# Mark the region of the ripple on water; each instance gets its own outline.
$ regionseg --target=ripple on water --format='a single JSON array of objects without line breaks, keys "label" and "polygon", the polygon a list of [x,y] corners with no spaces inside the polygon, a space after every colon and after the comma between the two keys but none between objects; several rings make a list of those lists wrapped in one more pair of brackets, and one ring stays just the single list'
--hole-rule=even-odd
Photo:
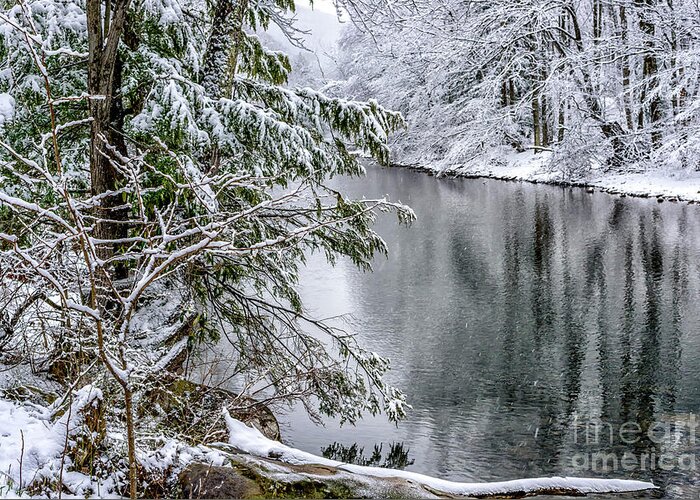
[{"label": "ripple on water", "polygon": [[[363,345],[391,358],[394,368],[389,379],[405,390],[415,410],[397,429],[380,418],[367,418],[354,427],[340,428],[332,421],[324,429],[313,426],[298,408],[284,417],[286,441],[315,454],[330,443],[359,444],[370,450],[374,443],[403,442],[415,462],[410,469],[455,480],[498,480],[557,474],[637,478],[655,481],[670,499],[699,494],[697,470],[633,468],[598,471],[591,465],[574,467],[597,452],[611,454],[620,461],[625,453],[637,458],[653,452],[674,458],[699,452],[687,433],[657,442],[641,438],[630,445],[622,441],[618,431],[622,425],[670,424],[700,410],[700,207],[586,193],[579,189],[496,181],[435,179],[409,170],[369,168],[367,177],[360,180],[336,179],[336,187],[351,195],[409,200],[419,219],[410,229],[400,228],[389,217],[380,217],[377,228],[389,245],[390,259],[377,258],[374,273],[360,273],[345,261],[332,268],[313,255],[300,283],[303,299],[318,316],[353,315],[348,328],[359,335]],[[613,440],[586,441],[584,437],[597,422],[614,428]]]}]

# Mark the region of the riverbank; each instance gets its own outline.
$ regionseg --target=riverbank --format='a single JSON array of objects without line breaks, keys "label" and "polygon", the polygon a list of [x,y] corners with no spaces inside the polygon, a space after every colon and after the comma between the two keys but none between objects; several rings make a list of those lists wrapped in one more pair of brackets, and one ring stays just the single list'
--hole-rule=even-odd
[{"label": "riverbank", "polygon": [[[489,483],[457,483],[406,471],[354,465],[327,459],[286,446],[238,420],[223,411],[229,434],[229,441],[190,445],[174,438],[157,440],[162,444],[149,449],[141,442],[138,455],[140,482],[146,497],[194,498],[388,498],[517,497],[539,495],[576,495],[621,493],[656,489],[650,482],[613,479],[593,479],[560,477],[527,479]],[[95,460],[76,467],[77,452],[89,435],[82,432],[90,413],[99,409],[103,399],[103,392],[91,385],[77,391],[70,410],[55,419],[55,408],[0,399],[0,498],[23,498],[63,496],[67,498],[119,498],[125,491],[125,470],[100,477]],[[104,444],[95,443],[95,458]],[[112,451],[120,448],[112,442]]]},{"label": "riverbank", "polygon": [[[514,497],[538,495],[573,495],[621,493],[657,489],[653,483],[636,480],[547,477],[483,483],[460,483],[404,470],[358,465],[333,460],[284,445],[280,441],[280,429],[269,408],[259,403],[263,410],[229,412],[226,398],[238,399],[234,394],[181,380],[168,383],[169,392],[182,397],[169,401],[160,395],[148,404],[164,408],[193,401],[194,395],[213,391],[217,393],[218,410],[188,428],[191,434],[181,435],[182,421],[161,422],[164,427],[152,429],[147,438],[138,442],[137,458],[140,489],[147,498],[395,498]],[[104,409],[110,398],[108,393],[92,384],[67,392],[67,399],[58,396],[66,390],[54,381],[35,373],[26,365],[0,365],[0,498],[121,498],[128,493],[125,433],[122,423],[103,421]],[[207,428],[209,438],[196,439],[198,427]],[[212,432],[212,426],[222,426],[223,433]]]},{"label": "riverbank", "polygon": [[660,201],[683,201],[691,204],[700,203],[700,171],[688,171],[661,167],[653,170],[624,172],[606,172],[599,168],[593,168],[585,178],[568,178],[564,172],[551,168],[551,153],[545,152],[537,154],[526,152],[508,156],[502,163],[489,165],[479,168],[454,166],[447,168],[416,165],[395,165],[420,171],[441,177],[484,178],[508,181],[517,181],[587,188],[615,195],[648,198],[655,198]]}]

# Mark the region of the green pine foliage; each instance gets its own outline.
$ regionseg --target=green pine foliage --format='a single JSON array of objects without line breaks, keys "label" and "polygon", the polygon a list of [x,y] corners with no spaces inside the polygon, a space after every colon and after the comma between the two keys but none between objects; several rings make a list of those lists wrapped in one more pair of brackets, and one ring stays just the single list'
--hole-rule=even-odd
[{"label": "green pine foliage", "polygon": [[[11,96],[13,108],[0,123],[0,214],[0,232],[5,234],[0,263],[21,269],[32,286],[58,287],[48,276],[53,276],[72,298],[56,305],[63,310],[41,356],[55,355],[57,349],[98,349],[90,321],[99,321],[107,333],[107,351],[121,361],[134,389],[172,348],[159,338],[145,339],[137,320],[148,306],[149,287],[163,285],[159,293],[177,289],[187,307],[196,310],[208,334],[195,336],[198,347],[204,339],[228,338],[235,354],[231,362],[244,380],[266,380],[274,398],[289,402],[302,400],[314,417],[323,414],[354,422],[364,413],[385,411],[392,420],[403,417],[406,406],[403,394],[382,382],[390,363],[358,346],[353,337],[307,315],[296,288],[300,267],[310,252],[323,252],[331,262],[344,255],[362,269],[369,269],[374,255],[386,253],[386,245],[372,229],[378,211],[392,211],[406,224],[414,217],[409,208],[383,200],[351,200],[325,185],[335,175],[363,175],[355,152],[362,151],[384,164],[388,163],[387,135],[403,127],[402,117],[373,101],[357,102],[334,98],[309,88],[288,88],[286,84],[291,68],[287,55],[267,49],[255,33],[277,23],[290,29],[291,0],[248,1],[240,46],[235,47],[235,73],[229,67],[230,93],[215,96],[203,85],[202,64],[212,31],[213,5],[187,0],[138,0],[131,4],[119,46],[119,89],[113,99],[121,109],[109,132],[125,145],[125,151],[108,142],[101,146],[118,173],[116,192],[90,193],[90,114],[87,91],[88,39],[85,2],[78,0],[25,0],[3,5],[0,35],[0,94]],[[91,248],[104,242],[90,240],[98,220],[91,210],[101,196],[118,197],[126,212],[128,233],[110,259],[89,258]],[[118,265],[128,267],[130,279],[107,292],[116,306],[97,316],[76,303],[90,306],[89,281],[95,272]],[[53,333],[69,331],[78,323],[87,331],[73,345]],[[16,342],[10,347],[27,358],[38,354]],[[8,285],[0,294],[6,297],[17,290]],[[72,266],[58,269],[65,258]],[[39,205],[36,210],[16,200]],[[36,259],[31,266],[23,255]]]}]

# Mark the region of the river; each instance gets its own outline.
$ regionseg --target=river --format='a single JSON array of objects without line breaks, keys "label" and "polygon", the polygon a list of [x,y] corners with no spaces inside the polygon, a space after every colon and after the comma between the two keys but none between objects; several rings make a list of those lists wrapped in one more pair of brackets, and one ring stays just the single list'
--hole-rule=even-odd
[{"label": "river", "polygon": [[373,273],[363,273],[344,260],[332,268],[319,256],[312,257],[302,276],[300,287],[307,309],[318,317],[345,316],[345,328],[357,334],[362,345],[392,359],[391,382],[404,390],[413,409],[398,427],[376,417],[342,428],[332,421],[319,429],[299,410],[282,415],[284,442],[317,454],[354,445],[369,458],[376,443],[393,463],[405,461],[411,470],[458,481],[488,481],[547,475],[635,478],[655,481],[667,499],[700,495],[694,416],[700,412],[700,207],[645,199],[625,198],[573,188],[478,179],[440,179],[406,169],[369,167],[366,178],[333,180],[335,186],[350,196],[387,197],[410,204],[419,219],[409,228],[398,226],[394,218],[381,216],[376,229],[388,243],[390,256],[376,258]]}]

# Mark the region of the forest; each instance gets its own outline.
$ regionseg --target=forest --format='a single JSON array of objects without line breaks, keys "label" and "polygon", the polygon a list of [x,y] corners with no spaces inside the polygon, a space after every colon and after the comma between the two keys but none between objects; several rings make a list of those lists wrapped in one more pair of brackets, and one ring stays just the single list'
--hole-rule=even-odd
[{"label": "forest", "polygon": [[371,2],[357,6],[358,28],[344,32],[339,53],[343,92],[359,96],[371,96],[407,117],[408,129],[394,137],[396,162],[466,169],[488,162],[505,162],[516,152],[550,153],[547,163],[565,178],[581,178],[594,172],[635,171],[658,168],[695,171],[698,166],[698,40],[700,12],[696,1],[629,0],[477,2],[450,1],[434,2],[391,2],[387,8],[370,8]]},{"label": "forest", "polygon": [[[683,187],[669,193],[678,200],[700,198],[700,157],[700,6],[691,0],[570,0],[497,2],[458,0],[338,0],[322,3],[345,25],[321,72],[306,56],[286,54],[285,47],[306,55],[309,32],[297,26],[297,11],[315,7],[290,0],[0,0],[0,498],[124,497],[137,498],[347,498],[605,494],[653,490],[677,477],[526,467],[504,475],[477,477],[467,461],[451,461],[463,474],[445,476],[399,443],[366,443],[365,422],[372,422],[388,436],[443,408],[439,398],[426,404],[418,390],[444,367],[461,366],[468,372],[482,360],[478,344],[457,362],[442,360],[404,380],[410,355],[456,329],[439,321],[481,305],[478,296],[418,330],[436,308],[420,301],[438,281],[454,275],[489,294],[506,279],[504,320],[492,339],[507,338],[506,367],[517,365],[511,350],[527,340],[529,309],[516,291],[530,290],[520,274],[537,277],[536,286],[553,290],[533,299],[538,335],[564,317],[567,397],[578,400],[583,382],[584,321],[595,308],[601,326],[608,306],[602,242],[586,258],[585,285],[572,278],[580,237],[564,228],[576,216],[560,216],[554,192],[536,196],[532,226],[507,217],[530,216],[530,196],[519,192],[495,217],[492,204],[509,197],[486,184],[445,209],[470,207],[475,199],[493,221],[467,237],[437,216],[452,194],[425,186],[404,165],[454,175],[499,177],[486,169],[514,166],[546,176],[547,182],[582,183],[597,176],[656,174]],[[694,318],[688,291],[695,283],[685,263],[694,250],[675,248],[673,279],[663,286],[665,241],[642,215],[638,224],[627,223],[640,208],[615,204],[606,227],[638,231],[627,240],[628,330],[634,330],[638,287],[645,286],[642,360],[658,360],[647,336],[675,335]],[[294,433],[309,423],[336,433],[322,448]],[[673,331],[661,326],[664,286],[673,286]],[[678,219],[678,234],[694,230],[693,215],[654,212],[655,221]],[[635,416],[646,431],[652,426],[654,390]],[[396,351],[390,344],[401,339],[396,324],[425,336]],[[370,303],[392,317],[354,316],[345,309]],[[392,265],[419,262],[426,248],[435,250],[421,268],[392,275]],[[380,281],[364,293],[360,280],[338,299],[354,272]],[[454,322],[489,333],[489,316]],[[441,304],[473,293],[470,289],[431,295]],[[480,238],[498,233],[505,223],[512,235],[485,244]],[[473,206],[457,220],[482,224]],[[431,235],[428,241],[410,243],[395,234]],[[439,235],[422,225],[423,219],[446,225]],[[435,265],[457,265],[455,273],[427,272]],[[572,400],[562,421],[575,426]],[[448,374],[432,397],[450,390]],[[417,284],[396,283],[396,279],[421,276]],[[600,347],[597,360],[606,363],[610,352]],[[597,306],[574,297],[601,297]],[[610,210],[605,201],[590,222]],[[562,276],[563,287],[550,283],[552,275]],[[451,398],[466,406],[468,394]],[[356,443],[343,441],[350,428]],[[489,247],[488,258],[474,248]]]}]

